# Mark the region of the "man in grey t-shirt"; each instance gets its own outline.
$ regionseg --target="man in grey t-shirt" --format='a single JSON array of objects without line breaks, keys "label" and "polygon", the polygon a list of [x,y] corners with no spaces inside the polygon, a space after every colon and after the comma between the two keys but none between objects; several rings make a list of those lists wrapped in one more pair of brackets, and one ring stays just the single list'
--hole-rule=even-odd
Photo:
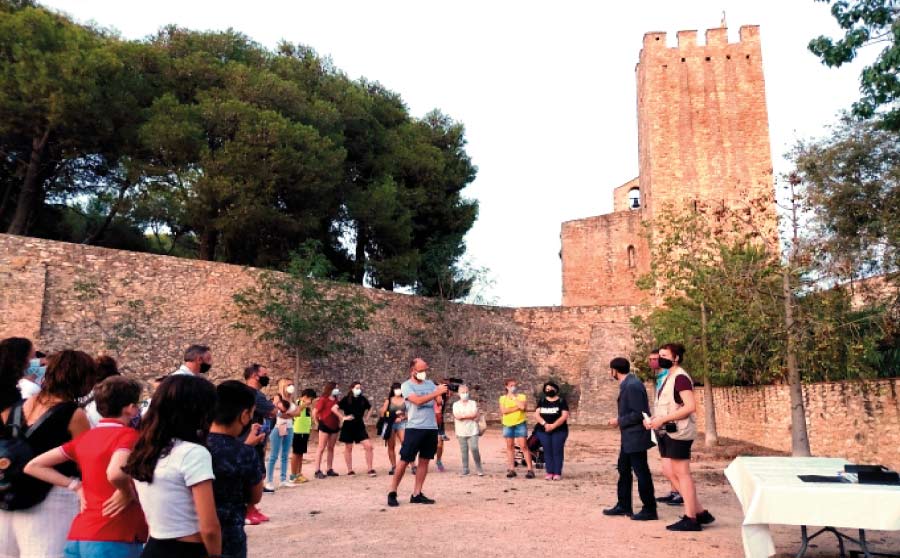
[{"label": "man in grey t-shirt", "polygon": [[426,497],[421,491],[427,474],[430,461],[434,458],[437,448],[437,425],[434,409],[434,400],[448,392],[448,387],[444,384],[437,386],[427,378],[428,365],[422,358],[416,358],[410,364],[409,379],[401,385],[402,394],[406,402],[407,423],[400,452],[400,462],[396,468],[388,498],[388,505],[394,507],[399,505],[396,491],[409,464],[414,462],[418,456],[414,490],[410,499],[410,503],[433,504],[434,500]]}]

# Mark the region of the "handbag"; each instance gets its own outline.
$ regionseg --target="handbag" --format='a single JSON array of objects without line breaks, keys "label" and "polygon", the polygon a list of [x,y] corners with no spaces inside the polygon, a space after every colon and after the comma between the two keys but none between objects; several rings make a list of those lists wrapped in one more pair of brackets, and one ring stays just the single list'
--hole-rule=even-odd
[{"label": "handbag", "polygon": [[478,435],[481,436],[486,432],[487,428],[487,424],[485,416],[482,414],[480,414],[478,420]]}]

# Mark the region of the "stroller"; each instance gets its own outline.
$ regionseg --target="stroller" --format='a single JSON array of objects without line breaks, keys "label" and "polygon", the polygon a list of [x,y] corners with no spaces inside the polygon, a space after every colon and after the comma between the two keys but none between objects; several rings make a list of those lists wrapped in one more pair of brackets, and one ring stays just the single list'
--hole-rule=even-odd
[{"label": "stroller", "polygon": [[[544,450],[536,434],[536,431],[532,431],[532,433],[526,440],[526,445],[531,457],[532,462],[535,468],[539,469],[543,469],[545,465]],[[515,466],[527,466],[527,462],[522,448],[517,444],[515,445],[514,462]]]}]

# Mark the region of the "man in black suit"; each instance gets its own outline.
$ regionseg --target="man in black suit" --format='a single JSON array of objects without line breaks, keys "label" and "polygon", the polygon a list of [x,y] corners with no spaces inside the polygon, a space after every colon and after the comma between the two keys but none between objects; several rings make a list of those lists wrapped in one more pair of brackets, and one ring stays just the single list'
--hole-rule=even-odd
[{"label": "man in black suit", "polygon": [[[621,434],[621,444],[617,467],[619,475],[617,487],[617,504],[612,508],[603,510],[603,515],[616,516],[629,516],[633,520],[641,521],[658,519],[652,479],[648,464],[647,450],[653,446],[650,431],[643,427],[644,416],[650,413],[647,391],[642,382],[630,372],[630,363],[626,358],[616,357],[610,363],[610,378],[619,382],[618,416],[609,420],[608,425],[619,426]],[[633,481],[632,470],[637,477],[638,489],[643,508],[639,513],[633,515],[632,502],[632,489]]]}]

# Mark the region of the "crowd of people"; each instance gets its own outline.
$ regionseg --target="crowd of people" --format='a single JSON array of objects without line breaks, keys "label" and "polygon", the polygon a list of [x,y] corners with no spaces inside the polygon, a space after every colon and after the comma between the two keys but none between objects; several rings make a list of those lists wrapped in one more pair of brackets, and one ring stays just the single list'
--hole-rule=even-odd
[{"label": "crowd of people", "polygon": [[[292,378],[278,378],[273,395],[264,394],[272,379],[268,367],[255,363],[244,368],[243,381],[227,380],[215,386],[206,376],[212,366],[212,350],[204,345],[189,346],[178,370],[153,380],[152,397],[144,398],[142,384],[119,373],[115,359],[72,350],[43,354],[26,338],[0,340],[0,556],[90,558],[247,556],[245,527],[270,520],[258,506],[264,493],[308,483],[302,469],[314,426],[317,432],[314,479],[340,476],[334,469],[335,444],[344,444],[345,475],[354,475],[353,452],[361,445],[368,477],[376,476],[373,445],[367,426],[375,411],[360,382],[353,382],[345,393],[333,382],[327,382],[320,395],[311,387],[298,391]],[[629,516],[635,520],[657,519],[656,503],[684,504],[685,515],[671,530],[697,530],[714,519],[699,503],[689,467],[691,442],[695,434],[693,384],[682,366],[684,348],[668,344],[652,355],[651,365],[658,371],[655,403],[652,416],[645,387],[630,371],[627,359],[613,359],[610,374],[620,384],[619,415],[610,421],[622,430],[617,504],[603,514]],[[444,414],[451,412],[461,457],[460,475],[478,474],[485,474],[478,441],[486,429],[485,412],[473,396],[474,387],[446,379],[433,382],[427,362],[417,357],[410,364],[406,381],[392,384],[377,411],[376,439],[384,441],[391,467],[387,505],[400,506],[397,492],[408,467],[414,477],[410,504],[435,504],[423,491],[432,459],[443,473]],[[535,479],[535,460],[529,448],[541,446],[547,482],[562,480],[570,407],[556,382],[545,382],[533,410],[534,432],[528,436],[528,399],[511,377],[498,401],[506,452],[507,478],[513,478],[520,463],[525,466],[525,479]],[[672,486],[668,496],[655,499],[646,450],[658,443],[665,473]],[[637,475],[642,512],[632,513],[632,471]]]}]

